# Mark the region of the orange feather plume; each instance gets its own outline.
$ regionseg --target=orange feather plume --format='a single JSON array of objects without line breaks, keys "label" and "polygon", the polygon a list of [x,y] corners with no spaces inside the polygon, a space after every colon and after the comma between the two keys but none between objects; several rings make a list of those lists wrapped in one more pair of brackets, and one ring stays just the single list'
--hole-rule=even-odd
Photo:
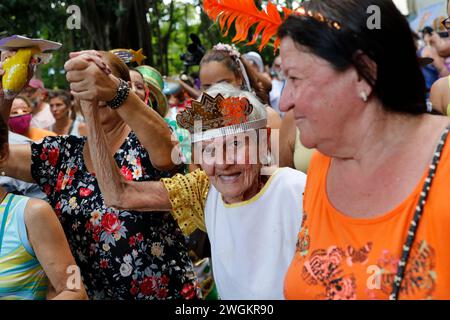
[{"label": "orange feather plume", "polygon": [[[265,10],[259,10],[256,6],[253,0],[204,0],[204,10],[211,20],[218,20],[221,29],[226,37],[232,24],[235,23],[236,34],[232,41],[237,42],[247,41],[249,30],[252,26],[256,25],[252,39],[247,45],[255,44],[258,39],[261,35],[261,42],[258,50],[262,50],[276,34],[278,29],[282,22],[282,19],[276,6],[269,1]],[[275,41],[275,50],[276,50],[280,41]],[[284,9],[285,14],[287,13]]]}]

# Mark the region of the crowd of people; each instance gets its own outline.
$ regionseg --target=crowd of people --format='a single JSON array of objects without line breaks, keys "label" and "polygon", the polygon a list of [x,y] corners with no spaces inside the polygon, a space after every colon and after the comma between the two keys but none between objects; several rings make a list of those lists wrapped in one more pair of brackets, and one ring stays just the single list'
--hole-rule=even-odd
[{"label": "crowd of people", "polygon": [[[450,205],[448,201],[450,169],[449,128],[450,72],[445,59],[450,57],[450,41],[428,28],[417,36],[391,0],[309,0],[287,15],[275,28],[280,50],[268,68],[258,52],[241,53],[233,44],[218,43],[205,53],[199,64],[198,78],[162,76],[154,66],[130,64],[118,50],[72,52],[64,65],[69,90],[48,90],[29,67],[27,83],[12,97],[0,89],[0,299],[34,299],[155,300],[178,299],[340,299],[450,299],[450,254],[446,247],[450,225]],[[383,29],[368,29],[366,8],[375,4],[381,8]],[[5,77],[4,64],[22,48],[2,49],[0,78]],[[221,1],[207,0],[204,7],[211,17],[214,4]],[[442,23],[450,31],[449,20]]]}]

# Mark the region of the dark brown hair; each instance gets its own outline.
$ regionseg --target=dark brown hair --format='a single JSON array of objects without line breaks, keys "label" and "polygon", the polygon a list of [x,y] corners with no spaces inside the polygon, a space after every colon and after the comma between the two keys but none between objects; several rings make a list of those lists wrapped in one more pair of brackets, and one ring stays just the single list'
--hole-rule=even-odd
[{"label": "dark brown hair", "polygon": [[[278,34],[279,38],[290,37],[298,44],[315,55],[327,61],[338,71],[344,71],[353,66],[366,81],[373,87],[374,93],[381,102],[386,110],[412,114],[421,114],[427,112],[426,101],[426,90],[425,81],[419,66],[415,45],[408,22],[391,0],[311,0],[301,4],[308,10],[319,13],[328,19],[340,23],[341,29],[332,28],[327,24],[313,18],[294,15],[289,16],[283,23],[279,29]],[[368,24],[370,16],[367,9],[372,6],[378,8],[381,15],[380,20],[381,24],[380,28],[370,28]],[[376,73],[370,67],[370,63],[376,63]]]},{"label": "dark brown hair", "polygon": [[121,59],[114,54],[110,52],[101,51],[100,53],[109,67],[111,68],[111,70],[116,77],[120,78],[125,81],[130,82],[131,80],[128,67],[127,66]]},{"label": "dark brown hair", "polygon": [[70,112],[70,118],[75,121],[76,115],[74,109],[73,98],[69,91],[61,90],[54,90],[49,92],[49,96],[48,101],[49,103],[51,99],[58,98],[60,98],[67,107],[69,108]]},{"label": "dark brown hair", "polygon": [[[234,73],[236,77],[240,78],[243,82],[244,78],[238,62],[234,57],[230,56],[229,52],[222,50],[209,50],[202,59],[200,63],[200,68],[204,64],[211,62],[218,62],[222,63],[225,67]],[[245,58],[241,57],[240,60],[241,60],[249,79],[251,88],[255,91],[255,93],[260,100],[265,104],[269,104],[269,92],[271,91],[271,87],[265,87],[262,81],[259,80],[259,76],[253,69],[250,64]]]},{"label": "dark brown hair", "polygon": [[14,98],[15,99],[19,99],[25,102],[31,111],[33,109],[32,104],[29,98],[25,96],[21,95],[19,95]]}]

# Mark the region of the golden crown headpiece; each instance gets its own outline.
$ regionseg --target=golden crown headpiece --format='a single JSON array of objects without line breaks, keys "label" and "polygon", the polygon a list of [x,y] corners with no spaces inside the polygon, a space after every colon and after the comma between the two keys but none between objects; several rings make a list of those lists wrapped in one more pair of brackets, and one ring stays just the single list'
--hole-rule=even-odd
[{"label": "golden crown headpiece", "polygon": [[203,93],[200,101],[193,101],[190,107],[178,114],[176,118],[179,126],[191,132],[192,142],[197,142],[212,139],[229,135],[242,133],[254,129],[266,128],[267,120],[263,119],[253,121],[249,121],[249,117],[254,109],[253,106],[246,97],[229,97],[225,98],[219,93],[215,98],[206,93]]}]

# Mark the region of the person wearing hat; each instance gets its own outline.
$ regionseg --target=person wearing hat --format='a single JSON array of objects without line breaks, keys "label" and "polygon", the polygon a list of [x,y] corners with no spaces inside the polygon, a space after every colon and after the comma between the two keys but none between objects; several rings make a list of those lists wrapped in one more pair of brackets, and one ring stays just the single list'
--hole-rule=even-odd
[{"label": "person wearing hat", "polygon": [[[60,43],[39,39],[31,39],[21,36],[14,35],[6,38],[0,39],[1,61],[5,61],[3,68],[8,64],[6,60],[13,60],[18,51],[28,48],[32,48],[32,53],[30,60],[25,63],[29,64],[28,69],[33,68],[38,64],[48,62],[50,55],[42,52],[49,50],[56,50],[62,47]],[[50,131],[50,127],[54,124],[55,120],[50,110],[49,105],[45,102],[47,93],[44,87],[42,80],[28,77],[26,86],[22,93],[31,103],[31,112],[32,118],[29,126],[33,128],[41,129]],[[15,92],[12,88],[18,81],[13,80],[22,77],[25,85],[27,67],[21,69],[20,61],[16,61],[14,66],[10,65],[10,70],[11,74],[5,70],[4,78],[2,82],[11,88],[4,88],[5,93],[11,94],[15,97],[20,92]],[[8,99],[10,107],[14,99]],[[21,71],[25,71],[25,73],[17,74]],[[4,117],[9,116],[9,114],[3,114]]]},{"label": "person wearing hat", "polygon": [[[185,246],[185,239],[170,215],[152,216],[119,211],[106,207],[93,170],[90,149],[91,137],[59,136],[45,139],[30,146],[10,146],[11,160],[3,166],[6,175],[39,184],[47,194],[50,202],[58,215],[84,279],[89,297],[96,299],[112,299],[116,300],[184,298],[189,299],[197,297],[196,280]],[[156,112],[145,105],[130,88],[129,68],[116,56],[109,52],[88,51],[72,53],[65,65],[67,77],[75,100],[79,100],[86,118],[93,111],[82,107],[85,100],[94,101],[99,109],[99,121],[111,147],[117,158],[122,173],[129,179],[147,180],[170,176],[175,167],[171,159],[172,143],[170,130]],[[158,287],[153,290],[152,280],[157,281]]]},{"label": "person wearing hat", "polygon": [[163,93],[164,83],[163,79],[160,73],[154,68],[150,66],[146,65],[142,65],[135,68],[142,76],[145,84],[148,90],[147,100],[146,103],[159,113],[159,115],[164,118],[167,114],[168,110],[168,105],[166,97]]},{"label": "person wearing hat", "polygon": [[[77,280],[77,267],[66,238],[55,213],[45,201],[15,194],[10,190],[1,186],[0,191],[1,204],[0,209],[0,300],[4,299],[8,300],[83,299],[87,298],[83,283],[79,276]],[[8,127],[7,123],[13,102],[33,73],[29,67],[30,61],[24,60],[17,64],[18,59],[12,59],[14,53],[10,51],[2,51],[0,67],[0,111],[4,116],[0,118],[0,159],[1,177],[5,176],[6,166],[10,161],[20,165],[27,161],[24,157],[18,157],[11,153],[12,146],[8,140]],[[12,37],[0,40],[0,50],[6,50],[3,45],[13,46],[12,42],[20,40],[16,45],[21,45],[18,54],[25,51],[20,50],[36,43],[51,44],[52,42],[39,39],[30,39],[23,37]],[[22,67],[21,81],[18,81],[17,70]],[[71,287],[67,284],[74,280],[77,285]],[[14,68],[16,72],[13,77],[8,72]],[[21,141],[26,146],[28,141]]]},{"label": "person wearing hat", "polygon": [[30,82],[28,86],[24,91],[24,95],[28,97],[32,104],[32,119],[30,125],[35,128],[38,128],[46,130],[51,130],[51,128],[55,123],[56,121],[50,109],[50,105],[46,102],[48,93],[43,84],[42,80],[33,78]]},{"label": "person wearing hat", "polygon": [[[157,182],[128,182],[124,180],[110,154],[106,140],[101,134],[99,125],[90,119],[88,124],[97,142],[91,151],[100,188],[107,204],[116,208],[133,208],[147,211],[160,210],[171,211],[183,232],[189,235],[198,228],[208,233],[211,242],[212,268],[219,295],[223,299],[283,299],[283,279],[293,255],[302,218],[302,201],[306,178],[305,174],[289,168],[282,168],[263,176],[262,168],[267,161],[271,151],[263,145],[266,139],[267,117],[266,108],[254,94],[225,83],[219,83],[210,87],[199,100],[192,102],[192,107],[185,110],[177,118],[178,125],[190,131],[196,159],[202,168],[186,175],[180,175]],[[258,152],[258,157],[252,157],[252,150]],[[245,139],[251,135],[257,139]]]}]

